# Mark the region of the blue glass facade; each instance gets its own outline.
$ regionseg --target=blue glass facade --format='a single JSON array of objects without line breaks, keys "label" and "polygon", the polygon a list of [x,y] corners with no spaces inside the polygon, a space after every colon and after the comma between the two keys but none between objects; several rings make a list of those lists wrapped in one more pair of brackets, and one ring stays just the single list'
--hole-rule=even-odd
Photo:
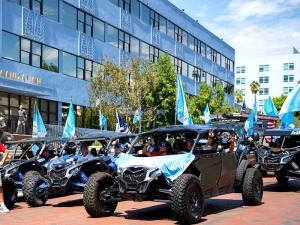
[{"label": "blue glass facade", "polygon": [[80,106],[88,106],[88,93],[86,89],[91,78],[104,58],[108,58],[117,63],[122,64],[123,60],[137,56],[147,60],[157,61],[159,55],[169,53],[172,57],[176,71],[181,74],[187,88],[187,92],[192,95],[196,93],[200,82],[206,82],[213,86],[218,82],[222,83],[226,92],[226,100],[233,103],[234,68],[235,50],[166,0],[42,0],[0,0],[0,9],[2,13],[0,19],[0,91],[25,96],[35,97],[57,102],[57,119],[60,123],[63,103],[69,102],[71,98],[74,104]]}]

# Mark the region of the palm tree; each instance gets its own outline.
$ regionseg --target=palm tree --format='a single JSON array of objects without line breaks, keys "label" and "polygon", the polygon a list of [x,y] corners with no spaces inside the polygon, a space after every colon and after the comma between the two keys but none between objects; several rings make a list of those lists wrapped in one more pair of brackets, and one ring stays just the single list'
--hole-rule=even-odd
[{"label": "palm tree", "polygon": [[243,101],[243,97],[244,97],[241,90],[236,90],[235,95],[237,105],[238,104],[242,102]]},{"label": "palm tree", "polygon": [[255,100],[256,102],[256,95],[260,88],[260,84],[256,81],[252,81],[250,84],[250,88],[252,93],[254,94]]}]

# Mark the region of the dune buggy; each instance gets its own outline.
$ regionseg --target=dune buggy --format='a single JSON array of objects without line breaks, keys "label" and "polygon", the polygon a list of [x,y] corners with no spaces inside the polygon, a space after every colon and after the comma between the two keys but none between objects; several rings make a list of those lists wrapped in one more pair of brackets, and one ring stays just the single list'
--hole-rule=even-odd
[{"label": "dune buggy", "polygon": [[[142,134],[137,137],[133,143],[130,153],[117,160],[118,170],[118,175],[114,177],[107,173],[95,173],[90,177],[84,190],[84,205],[86,210],[90,216],[95,217],[107,216],[112,215],[116,208],[119,201],[124,199],[138,201],[163,199],[161,200],[170,200],[172,212],[177,220],[182,223],[196,223],[200,221],[204,208],[204,202],[205,198],[227,193],[234,191],[238,164],[238,157],[235,151],[229,150],[231,137],[236,133],[233,130],[223,129],[213,126],[202,126],[198,125],[188,126],[180,126],[174,126],[162,127]],[[261,203],[263,192],[263,182],[260,172],[249,164],[247,168],[244,168],[242,180],[238,185],[242,186],[242,197],[246,205],[257,205]],[[136,154],[145,149],[145,144],[149,138],[154,146],[150,151],[157,151],[159,145],[159,151],[167,149],[160,146],[169,146],[168,152],[165,156],[147,157]],[[209,139],[209,132],[214,132],[214,139]],[[192,149],[188,143],[191,139],[193,142]],[[161,145],[161,141],[168,143]]]},{"label": "dune buggy", "polygon": [[[56,195],[71,193],[82,193],[88,179],[91,175],[97,172],[110,171],[109,164],[111,162],[111,158],[107,154],[113,141],[117,140],[124,143],[129,142],[134,135],[123,134],[114,132],[105,131],[78,138],[74,140],[76,144],[69,150],[70,146],[66,146],[62,150],[66,153],[60,153],[61,157],[54,159],[47,163],[46,168],[46,173],[42,174],[36,171],[30,171],[25,176],[23,184],[23,189],[24,197],[28,205],[32,207],[38,207],[43,205],[46,203],[49,194]],[[97,152],[96,149],[90,149],[88,155],[82,156],[80,152],[80,146],[82,145],[91,146],[95,145],[96,141],[101,148]]]},{"label": "dune buggy", "polygon": [[288,183],[289,178],[293,178],[300,179],[300,129],[274,129],[270,130],[266,130],[264,133],[263,143],[257,147],[256,151],[258,158],[258,163],[259,167],[263,172],[267,173],[269,172],[274,173],[277,179],[278,183]]}]

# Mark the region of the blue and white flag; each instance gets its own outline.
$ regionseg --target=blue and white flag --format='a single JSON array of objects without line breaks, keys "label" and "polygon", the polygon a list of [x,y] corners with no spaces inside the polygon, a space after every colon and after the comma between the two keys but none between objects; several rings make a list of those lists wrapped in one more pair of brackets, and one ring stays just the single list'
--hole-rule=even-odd
[{"label": "blue and white flag", "polygon": [[36,104],[35,103],[34,108],[33,122],[32,137],[34,138],[41,137],[45,137],[47,134],[46,128],[43,121],[42,117]]},{"label": "blue and white flag", "polygon": [[300,111],[300,85],[297,85],[293,90],[288,96],[283,105],[280,112],[280,116],[281,118],[284,114],[292,112]]},{"label": "blue and white flag", "polygon": [[189,125],[190,123],[189,119],[189,115],[187,106],[185,98],[184,93],[182,82],[180,76],[181,75],[177,75],[177,87],[176,104],[176,114],[177,120],[181,122],[184,125]]},{"label": "blue and white flag", "polygon": [[137,109],[134,114],[133,124],[139,124],[137,123],[141,120],[141,116],[142,114],[141,109]]},{"label": "blue and white flag", "polygon": [[70,139],[74,137],[75,135],[75,115],[73,106],[72,102],[70,102],[69,111],[68,110],[68,115],[64,129],[63,133],[62,138],[66,139]]},{"label": "blue and white flag", "polygon": [[116,114],[117,121],[116,128],[116,132],[129,133],[129,130],[127,125],[126,122],[122,119],[118,113],[117,111]]},{"label": "blue and white flag", "polygon": [[273,102],[271,97],[269,96],[268,100],[264,103],[264,107],[263,111],[265,115],[272,116],[279,116],[278,112]]},{"label": "blue and white flag", "polygon": [[246,113],[247,111],[246,102],[245,104],[245,100],[244,98],[243,103],[241,110],[241,113]]},{"label": "blue and white flag", "polygon": [[257,121],[257,103],[256,99],[255,99],[253,107],[254,117],[254,121]]},{"label": "blue and white flag", "polygon": [[211,124],[210,112],[208,104],[207,103],[205,110],[204,111],[204,115],[203,113],[202,119],[204,120],[205,124]]},{"label": "blue and white flag", "polygon": [[105,129],[105,128],[107,125],[107,119],[101,112],[100,110],[99,113],[99,123],[100,129]]},{"label": "blue and white flag", "polygon": [[255,112],[253,111],[248,118],[245,123],[244,128],[247,133],[247,136],[252,136],[254,133],[254,129],[253,131],[254,126],[255,114]]},{"label": "blue and white flag", "polygon": [[294,119],[293,114],[292,112],[288,112],[290,113],[283,114],[281,120],[281,124],[280,128],[285,129],[291,128],[291,129],[295,128],[295,123]]}]

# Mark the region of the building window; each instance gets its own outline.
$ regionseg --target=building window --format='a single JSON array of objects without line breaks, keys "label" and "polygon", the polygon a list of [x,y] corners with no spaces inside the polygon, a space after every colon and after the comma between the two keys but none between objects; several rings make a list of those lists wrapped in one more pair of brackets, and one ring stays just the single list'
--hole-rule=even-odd
[{"label": "building window", "polygon": [[178,74],[182,74],[182,60],[178,59],[179,58],[174,58],[174,62],[175,72]]},{"label": "building window", "polygon": [[43,15],[52,20],[59,21],[59,1],[57,0],[43,0]]},{"label": "building window", "polygon": [[210,47],[208,46],[206,46],[206,57],[210,60],[212,60],[212,51]]},{"label": "building window", "polygon": [[150,46],[150,61],[154,62],[152,63],[157,63],[159,56],[159,49],[156,48],[152,46]]},{"label": "building window", "polygon": [[167,22],[167,35],[173,39],[174,39],[175,35],[175,26],[172,22],[168,21]]},{"label": "building window", "polygon": [[293,87],[284,87],[283,90],[283,94],[288,95],[293,89]]},{"label": "building window", "polygon": [[94,18],[93,19],[93,36],[94,38],[99,40],[103,42],[105,41],[105,23],[102,21],[98,19]]},{"label": "building window", "polygon": [[131,13],[138,18],[140,17],[140,4],[139,0],[131,0]]},{"label": "building window", "polygon": [[142,21],[147,24],[150,24],[150,8],[147,6],[143,4],[142,5],[141,9],[142,7],[141,14],[142,12],[141,17]]},{"label": "building window", "polygon": [[107,32],[106,41],[113,46],[117,48],[118,48],[118,29],[115,28],[109,25],[107,25]]},{"label": "building window", "polygon": [[260,84],[269,83],[269,77],[267,76],[262,76],[260,77],[259,78],[259,82]]},{"label": "building window", "polygon": [[259,95],[269,95],[269,88],[260,88],[259,91]]},{"label": "building window", "polygon": [[139,51],[140,47],[139,45],[140,41],[137,39],[133,37],[131,37],[130,40],[130,52],[135,54],[138,55],[139,55]]},{"label": "building window", "polygon": [[236,85],[241,85],[245,84],[245,78],[236,78]]},{"label": "building window", "polygon": [[66,75],[73,76],[71,77],[76,77],[76,73],[77,61],[76,56],[65,52],[63,52],[63,73]]},{"label": "building window", "polygon": [[146,43],[145,42],[141,42],[141,57],[145,60],[149,60],[149,50],[150,46]]},{"label": "building window", "polygon": [[246,69],[245,70],[245,66],[239,66],[241,67],[236,67],[236,73],[245,73]]},{"label": "building window", "polygon": [[284,70],[294,70],[294,63],[284,63]]},{"label": "building window", "polygon": [[55,72],[59,72],[58,67],[59,67],[58,56],[59,52],[57,49],[47,46],[43,45],[42,48],[42,68],[47,70]]},{"label": "building window", "polygon": [[186,62],[182,62],[182,75],[184,76],[188,76],[188,69],[187,71],[188,64]]},{"label": "building window", "polygon": [[167,32],[167,21],[164,17],[160,16],[159,21],[160,21],[159,24],[159,29],[161,32],[166,34]]},{"label": "building window", "polygon": [[259,72],[268,72],[269,70],[269,65],[259,65]]},{"label": "building window", "polygon": [[92,20],[92,16],[89,15],[79,10],[78,11],[77,10],[78,14],[77,30],[83,33],[85,33],[91,36],[92,36],[93,24]]},{"label": "building window", "polygon": [[3,31],[2,34],[2,51],[3,57],[8,59],[16,61],[20,61],[20,40],[19,36],[9,33]]},{"label": "building window", "polygon": [[68,27],[74,30],[77,30],[77,9],[74,7],[66,3],[64,3],[63,6],[63,24]]},{"label": "building window", "polygon": [[158,30],[159,30],[159,16],[160,18],[159,14],[151,10],[151,15],[150,19],[151,25],[152,26]]},{"label": "building window", "polygon": [[126,11],[130,12],[130,7],[131,9],[130,4],[130,0],[119,0],[119,7]]},{"label": "building window", "polygon": [[130,52],[130,36],[126,33],[122,31],[119,31],[119,48],[124,51],[126,52]]},{"label": "building window", "polygon": [[58,19],[59,5],[58,0],[10,0],[8,1],[16,3],[37,13],[43,15],[48,18],[55,21],[58,21]]},{"label": "building window", "polygon": [[258,103],[259,107],[260,108],[264,107],[264,105],[267,100],[259,100],[259,105]]},{"label": "building window", "polygon": [[283,82],[294,82],[294,75],[284,75],[283,80]]}]

